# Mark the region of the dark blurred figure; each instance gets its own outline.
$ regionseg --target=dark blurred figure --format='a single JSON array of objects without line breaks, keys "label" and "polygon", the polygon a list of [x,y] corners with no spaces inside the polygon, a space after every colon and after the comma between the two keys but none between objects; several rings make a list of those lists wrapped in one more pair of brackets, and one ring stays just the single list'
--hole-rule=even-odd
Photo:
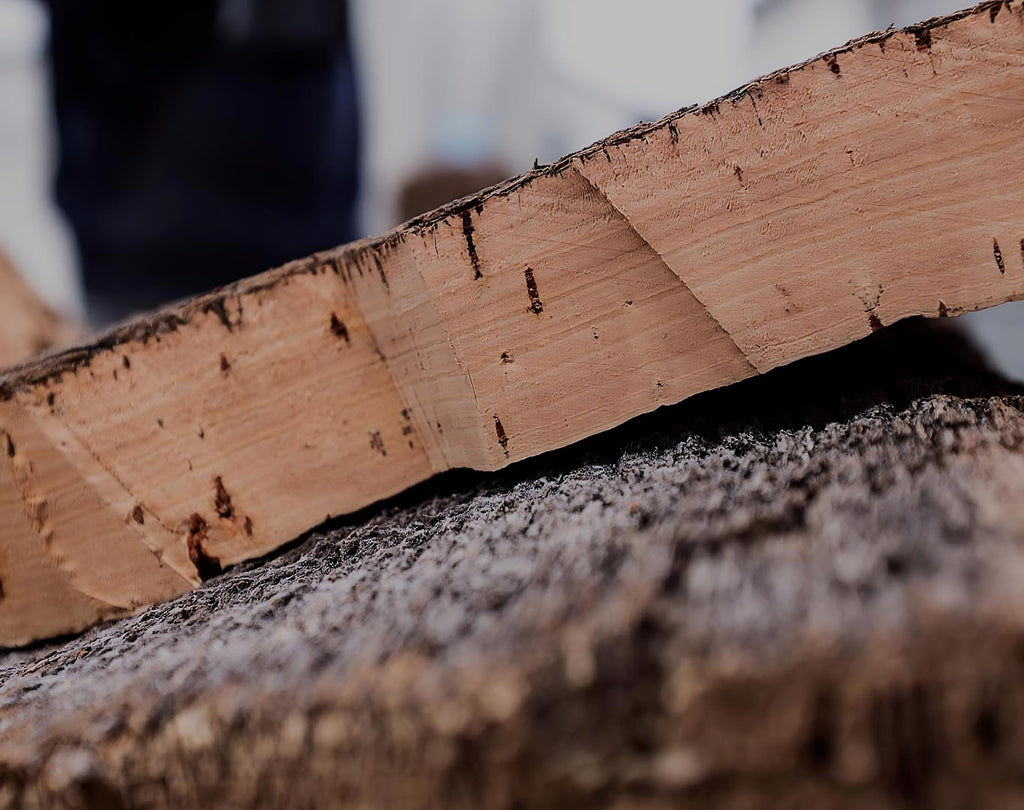
[{"label": "dark blurred figure", "polygon": [[91,320],[99,323],[201,291],[353,238],[358,156],[357,103],[344,0],[87,0],[47,0],[52,16],[53,73],[61,156],[57,178],[57,197],[77,236]]}]

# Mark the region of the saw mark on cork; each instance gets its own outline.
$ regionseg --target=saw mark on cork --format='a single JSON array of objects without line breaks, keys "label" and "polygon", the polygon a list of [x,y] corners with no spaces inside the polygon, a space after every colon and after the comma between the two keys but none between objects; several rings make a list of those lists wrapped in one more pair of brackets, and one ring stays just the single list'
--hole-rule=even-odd
[{"label": "saw mark on cork", "polygon": [[596,201],[606,206],[613,216],[627,228],[638,242],[655,257],[669,278],[681,285],[685,292],[702,306],[706,314],[730,341],[747,366],[754,371],[759,371],[748,355],[738,344],[732,334],[714,314],[710,309],[693,291],[682,276],[676,273],[667,263],[663,255],[644,237],[625,213],[617,207],[599,185],[582,172],[576,169],[576,175],[582,182],[589,195]]}]

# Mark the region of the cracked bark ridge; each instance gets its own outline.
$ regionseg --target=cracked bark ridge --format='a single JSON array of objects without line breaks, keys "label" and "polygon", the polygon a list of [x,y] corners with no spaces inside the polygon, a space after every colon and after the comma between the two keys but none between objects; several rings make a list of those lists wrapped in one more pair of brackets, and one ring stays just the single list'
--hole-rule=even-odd
[{"label": "cracked bark ridge", "polygon": [[991,375],[957,336],[916,321],[885,330],[862,343],[661,411],[594,441],[488,476],[444,475],[377,509],[336,521],[270,561],[240,565],[179,598],[69,641],[0,655],[0,807],[196,806],[579,807],[960,807],[1007,807],[1020,799],[1024,726],[1024,553],[1024,402],[1020,390]]},{"label": "cracked bark ridge", "polygon": [[619,133],[576,154],[415,219],[383,237],[327,251],[116,328],[92,343],[0,373],[0,431],[18,451],[0,459],[0,561],[5,597],[0,603],[0,645],[11,646],[75,631],[197,586],[219,570],[269,553],[332,516],[353,513],[455,467],[490,472],[594,436],[642,414],[850,343],[910,316],[946,317],[1024,297],[1024,255],[1009,249],[1024,240],[1024,186],[1006,180],[1023,174],[1024,26],[1021,1],[1013,0],[862,38],[817,59],[756,80],[723,98]]}]

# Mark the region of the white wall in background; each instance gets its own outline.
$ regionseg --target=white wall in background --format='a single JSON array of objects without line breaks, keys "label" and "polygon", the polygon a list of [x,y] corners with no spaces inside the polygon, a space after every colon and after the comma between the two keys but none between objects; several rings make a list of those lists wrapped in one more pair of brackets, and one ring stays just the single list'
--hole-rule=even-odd
[{"label": "white wall in background", "polygon": [[82,302],[73,247],[69,232],[50,199],[54,155],[54,138],[50,115],[48,82],[45,67],[46,18],[40,6],[31,0],[0,0],[0,248],[9,255],[32,286],[53,306],[73,314],[81,313]]},{"label": "white wall in background", "polygon": [[499,161],[513,172],[528,170],[534,160],[549,161],[631,124],[728,91],[750,76],[742,56],[751,36],[751,0],[718,0],[714,3],[650,0],[440,0],[418,3],[407,0],[353,0],[354,26],[362,75],[365,128],[365,228],[375,232],[395,224],[394,203],[399,184],[412,170],[434,161],[457,163]]},{"label": "white wall in background", "polygon": [[752,34],[751,0],[717,0],[713,2],[666,2],[662,0],[631,0],[627,5],[618,0],[548,0],[543,8],[539,47],[547,66],[559,80],[581,88],[586,87],[624,110],[645,109],[663,114],[693,100],[713,98],[748,79],[743,57]]},{"label": "white wall in background", "polygon": [[803,60],[871,30],[951,11],[955,5],[947,0],[714,0],[533,0],[351,0],[362,75],[366,136],[366,230],[377,231],[394,225],[394,198],[401,179],[430,161],[479,162],[496,157],[515,171],[528,169],[536,157],[545,163],[638,121],[656,119],[673,110],[723,95],[755,76]]},{"label": "white wall in background", "polygon": [[767,73],[782,67],[800,62],[843,43],[855,36],[872,31],[876,26],[870,3],[865,0],[850,2],[839,0],[765,0],[756,4],[754,11],[756,32],[749,51],[749,61],[753,75]]},{"label": "white wall in background", "polygon": [[367,232],[378,232],[395,224],[394,202],[401,181],[416,169],[438,160],[459,163],[481,163],[494,156],[505,128],[526,129],[525,142],[533,132],[512,113],[512,97],[524,82],[508,79],[529,62],[530,52],[522,53],[524,43],[528,45],[533,24],[535,0],[480,2],[476,0],[352,0],[353,31],[361,75],[364,134],[364,224]]}]

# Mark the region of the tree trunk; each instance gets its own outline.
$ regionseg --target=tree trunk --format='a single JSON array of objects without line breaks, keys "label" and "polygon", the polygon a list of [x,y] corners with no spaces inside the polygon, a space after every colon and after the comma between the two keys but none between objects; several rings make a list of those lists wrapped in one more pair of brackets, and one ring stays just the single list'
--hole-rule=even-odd
[{"label": "tree trunk", "polygon": [[237,566],[182,597],[69,641],[0,656],[0,807],[106,807],[127,806],[491,808],[536,807],[1009,807],[1021,803],[1024,772],[1024,402],[1021,391],[988,373],[959,337],[923,322],[907,322],[852,346],[659,412],[588,443],[490,475],[448,474],[389,503],[319,529],[273,561]]}]

